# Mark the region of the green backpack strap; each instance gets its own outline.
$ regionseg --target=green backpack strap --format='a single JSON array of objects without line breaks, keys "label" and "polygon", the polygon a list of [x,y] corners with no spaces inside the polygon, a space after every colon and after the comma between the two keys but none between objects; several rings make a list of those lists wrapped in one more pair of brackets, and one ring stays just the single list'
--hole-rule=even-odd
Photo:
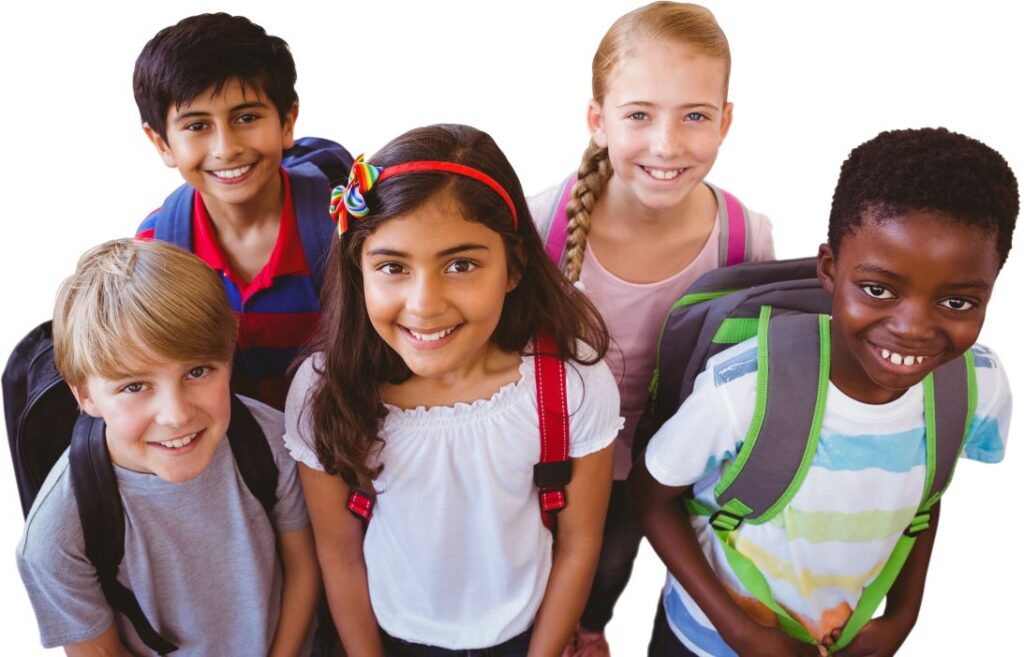
[{"label": "green backpack strap", "polygon": [[918,535],[930,527],[932,509],[948,486],[969,433],[977,402],[976,374],[973,354],[969,349],[962,357],[941,366],[924,379],[926,444],[926,477],[921,504],[912,521],[898,541],[883,569],[864,591],[833,650],[839,650],[847,646],[857,634],[871,619],[892,586],[912,550]]}]

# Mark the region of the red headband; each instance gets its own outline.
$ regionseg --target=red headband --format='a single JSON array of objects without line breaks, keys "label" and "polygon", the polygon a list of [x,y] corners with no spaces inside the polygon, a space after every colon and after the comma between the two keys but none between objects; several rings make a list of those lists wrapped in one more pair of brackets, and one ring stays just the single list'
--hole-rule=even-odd
[{"label": "red headband", "polygon": [[514,224],[514,229],[518,231],[518,214],[510,196],[504,188],[490,176],[474,168],[452,162],[431,160],[407,162],[384,168],[374,166],[365,162],[361,154],[353,164],[347,185],[336,187],[332,193],[330,211],[332,217],[337,221],[339,236],[347,230],[348,216],[363,217],[370,213],[363,195],[367,192],[378,182],[397,175],[415,172],[446,172],[464,176],[478,181],[488,186],[502,198],[510,210]]}]

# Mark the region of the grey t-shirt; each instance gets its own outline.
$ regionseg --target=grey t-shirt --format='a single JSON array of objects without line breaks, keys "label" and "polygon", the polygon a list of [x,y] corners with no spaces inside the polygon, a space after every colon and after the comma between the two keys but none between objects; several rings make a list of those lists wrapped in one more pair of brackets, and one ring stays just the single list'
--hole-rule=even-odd
[{"label": "grey t-shirt", "polygon": [[[267,655],[280,611],[281,571],[276,553],[276,533],[298,530],[309,524],[295,465],[283,445],[283,414],[256,401],[244,400],[268,438],[279,472],[273,525],[258,500],[251,494],[238,472],[226,437],[220,444],[209,467],[196,478],[177,484],[114,466],[125,513],[125,553],[117,579],[134,592],[149,622],[166,638],[180,646],[175,657]],[[91,640],[108,627],[116,615],[104,598],[92,566],[84,555],[84,542],[65,452],[51,471],[30,512],[17,554],[18,566],[36,614],[44,648]],[[152,655],[124,616],[116,614],[121,640],[134,655]]]}]

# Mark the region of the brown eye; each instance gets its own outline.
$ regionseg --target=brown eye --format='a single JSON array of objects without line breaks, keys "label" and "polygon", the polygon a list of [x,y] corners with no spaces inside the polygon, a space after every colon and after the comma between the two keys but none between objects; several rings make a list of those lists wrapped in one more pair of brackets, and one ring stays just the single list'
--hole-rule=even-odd
[{"label": "brown eye", "polygon": [[869,297],[877,299],[888,299],[895,298],[895,295],[885,287],[877,284],[869,284],[860,285],[863,292]]}]

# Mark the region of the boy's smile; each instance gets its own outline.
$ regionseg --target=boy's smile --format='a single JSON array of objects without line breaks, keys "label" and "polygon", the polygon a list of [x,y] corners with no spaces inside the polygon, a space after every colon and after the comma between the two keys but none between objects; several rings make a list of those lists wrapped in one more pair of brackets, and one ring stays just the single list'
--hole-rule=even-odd
[{"label": "boy's smile", "polygon": [[191,479],[203,472],[212,460],[215,451],[225,434],[230,420],[230,362],[188,363],[172,361],[147,353],[144,358],[134,359],[125,365],[129,372],[114,379],[107,379],[95,374],[89,376],[84,386],[76,390],[82,410],[96,417],[102,417],[106,424],[106,440],[112,462],[127,469],[156,475],[164,480],[177,483]]},{"label": "boy's smile", "polygon": [[846,394],[865,403],[884,403],[894,400],[938,366],[960,356],[976,342],[984,320],[986,306],[999,270],[995,236],[982,229],[928,212],[913,212],[880,221],[867,216],[862,225],[842,239],[838,257],[824,244],[819,251],[819,276],[826,290],[833,294],[831,381]]},{"label": "boy's smile", "polygon": [[257,87],[245,86],[237,79],[231,79],[217,94],[212,87],[199,94],[189,102],[170,106],[166,123],[168,135],[164,139],[146,124],[144,129],[168,166],[178,168],[184,179],[201,193],[207,208],[215,218],[231,212],[229,206],[244,207],[251,216],[278,213],[281,201],[281,185],[279,172],[283,151],[293,144],[293,128],[298,109],[296,105],[281,118],[274,106]]}]

